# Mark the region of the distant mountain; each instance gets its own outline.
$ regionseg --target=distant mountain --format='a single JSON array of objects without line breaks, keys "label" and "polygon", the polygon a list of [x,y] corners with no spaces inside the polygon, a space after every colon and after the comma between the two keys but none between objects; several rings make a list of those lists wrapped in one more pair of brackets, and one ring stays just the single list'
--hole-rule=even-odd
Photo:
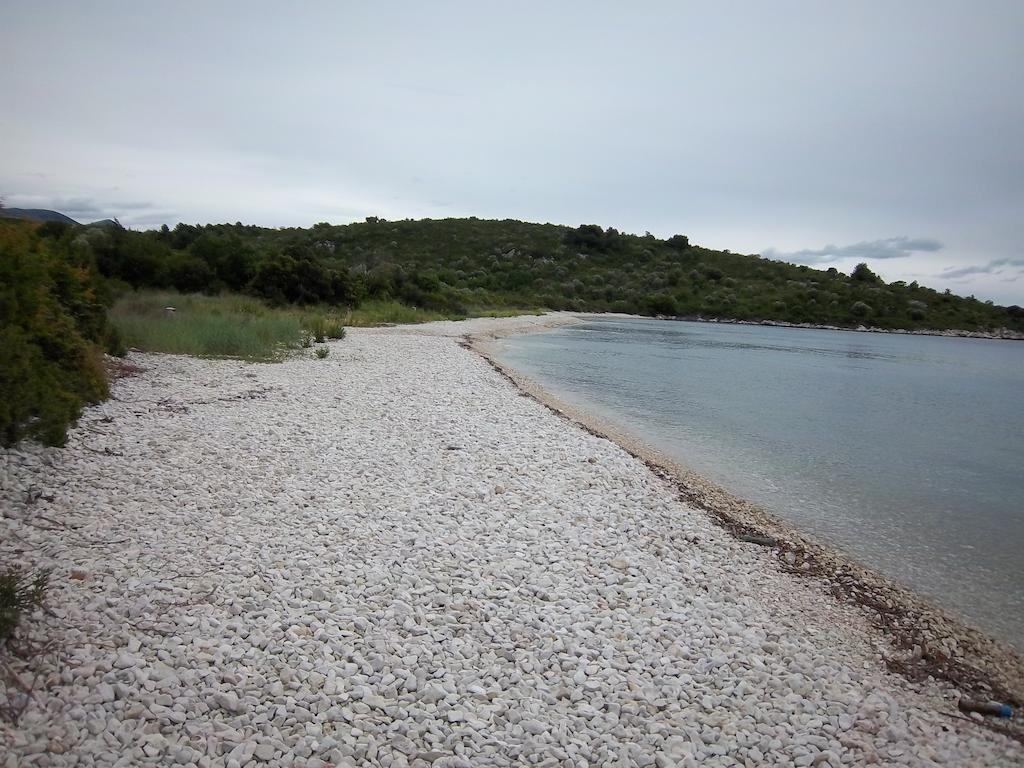
[{"label": "distant mountain", "polygon": [[5,218],[25,219],[39,221],[54,221],[77,225],[79,222],[59,212],[46,209],[31,209],[9,208],[0,208],[0,217]]}]

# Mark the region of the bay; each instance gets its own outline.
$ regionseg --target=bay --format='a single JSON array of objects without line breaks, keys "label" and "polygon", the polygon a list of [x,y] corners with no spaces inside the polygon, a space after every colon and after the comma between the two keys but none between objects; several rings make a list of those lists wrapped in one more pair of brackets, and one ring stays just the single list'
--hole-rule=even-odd
[{"label": "bay", "polygon": [[740,325],[597,317],[579,325],[498,341],[497,357],[561,398],[619,424],[697,472],[930,598],[1000,639],[1024,649],[1024,343],[977,339],[862,333]]}]

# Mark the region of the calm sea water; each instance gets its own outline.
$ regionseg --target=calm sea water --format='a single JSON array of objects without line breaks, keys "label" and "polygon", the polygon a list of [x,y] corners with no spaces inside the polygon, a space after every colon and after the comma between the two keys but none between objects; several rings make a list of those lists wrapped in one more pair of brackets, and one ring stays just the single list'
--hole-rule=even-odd
[{"label": "calm sea water", "polygon": [[601,319],[541,334],[512,337],[498,343],[498,357],[563,398],[621,424],[700,473],[855,556],[858,560],[929,596],[984,629],[1024,650],[1024,343],[649,320]]}]

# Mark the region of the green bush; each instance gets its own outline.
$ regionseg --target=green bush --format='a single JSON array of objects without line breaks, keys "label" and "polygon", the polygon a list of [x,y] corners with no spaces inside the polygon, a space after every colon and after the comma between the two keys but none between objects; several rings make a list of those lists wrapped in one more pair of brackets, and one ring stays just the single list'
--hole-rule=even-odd
[{"label": "green bush", "polygon": [[344,322],[338,317],[318,313],[302,315],[302,324],[305,331],[309,332],[317,343],[322,343],[329,339],[339,339],[344,337]]},{"label": "green bush", "polygon": [[23,614],[28,613],[41,606],[46,594],[48,583],[48,573],[44,571],[30,571],[17,567],[10,567],[0,574],[0,641],[11,635],[17,626]]},{"label": "green bush", "polygon": [[863,318],[868,316],[872,312],[872,308],[866,303],[862,301],[856,301],[851,307],[851,311],[855,316]]},{"label": "green bush", "polygon": [[866,263],[858,263],[855,267],[851,274],[852,279],[859,282],[876,283],[880,283],[881,279],[870,269]]},{"label": "green bush", "polygon": [[315,354],[318,359],[323,359],[328,356],[330,351],[328,347],[324,346],[319,347],[315,350]]},{"label": "green bush", "polygon": [[38,238],[29,222],[4,222],[0,226],[0,444],[10,446],[25,438],[34,438],[48,445],[64,445],[68,427],[76,421],[84,404],[97,402],[107,395],[107,382],[102,359],[101,345],[118,346],[108,327],[100,289],[89,253],[73,247],[69,242]]},{"label": "green bush", "polygon": [[343,323],[340,319],[332,318],[326,321],[325,334],[329,339],[343,339],[345,336],[345,328]]},{"label": "green bush", "polygon": [[327,320],[321,315],[308,315],[303,320],[303,326],[313,337],[317,343],[323,343],[327,337]]},{"label": "green bush", "polygon": [[648,298],[647,307],[649,314],[655,315],[672,316],[676,315],[678,311],[677,305],[673,297],[667,294],[660,294]]}]

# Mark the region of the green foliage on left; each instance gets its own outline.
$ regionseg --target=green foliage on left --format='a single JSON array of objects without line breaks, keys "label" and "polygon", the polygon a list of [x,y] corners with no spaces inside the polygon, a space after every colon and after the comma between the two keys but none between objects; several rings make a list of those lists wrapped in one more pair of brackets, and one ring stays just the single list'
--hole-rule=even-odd
[{"label": "green foliage on left", "polygon": [[41,606],[46,594],[49,574],[45,571],[31,571],[13,566],[0,573],[0,641],[10,636],[18,625],[23,615],[32,611]]},{"label": "green foliage on left", "polygon": [[10,446],[25,438],[34,438],[48,445],[64,445],[68,427],[76,421],[84,404],[98,402],[107,395],[107,382],[102,357],[103,347],[116,352],[120,344],[107,325],[104,291],[93,265],[91,251],[77,246],[64,235],[57,238],[40,236],[35,225],[27,222],[0,220],[0,444]]}]

